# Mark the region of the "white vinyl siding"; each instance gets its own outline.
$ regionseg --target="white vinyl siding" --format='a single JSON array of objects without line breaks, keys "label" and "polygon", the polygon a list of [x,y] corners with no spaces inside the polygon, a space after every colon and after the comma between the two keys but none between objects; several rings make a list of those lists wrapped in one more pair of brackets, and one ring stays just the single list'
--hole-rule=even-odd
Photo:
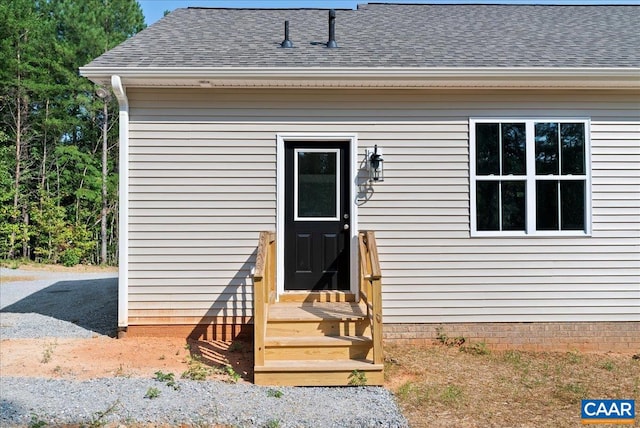
[{"label": "white vinyl siding", "polygon": [[[276,135],[280,133],[349,133],[358,135],[358,159],[363,158],[365,149],[376,144],[384,150],[385,182],[373,184],[373,192],[363,190],[359,203],[359,228],[375,230],[382,263],[384,319],[386,323],[502,321],[555,321],[640,320],[640,112],[634,95],[575,92],[449,92],[423,91],[146,89],[130,88],[130,163],[129,308],[130,324],[173,323],[210,316],[241,320],[251,317],[252,278],[258,232],[276,228]],[[469,117],[511,117],[591,117],[592,237],[470,237]]]}]

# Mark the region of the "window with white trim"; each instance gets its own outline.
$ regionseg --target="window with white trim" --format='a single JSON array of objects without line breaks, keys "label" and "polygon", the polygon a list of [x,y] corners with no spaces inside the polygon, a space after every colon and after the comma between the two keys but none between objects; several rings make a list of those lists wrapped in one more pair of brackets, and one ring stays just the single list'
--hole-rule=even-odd
[{"label": "window with white trim", "polygon": [[471,231],[473,236],[536,235],[585,235],[590,233],[591,206],[589,121],[584,119],[574,120],[532,119],[522,120],[470,119]]}]

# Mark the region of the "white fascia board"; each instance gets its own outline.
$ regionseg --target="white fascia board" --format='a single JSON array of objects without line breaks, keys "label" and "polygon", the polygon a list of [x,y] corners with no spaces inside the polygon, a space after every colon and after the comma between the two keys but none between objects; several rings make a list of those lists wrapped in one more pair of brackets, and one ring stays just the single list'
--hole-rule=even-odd
[{"label": "white fascia board", "polygon": [[119,75],[127,86],[206,87],[299,87],[412,88],[580,88],[607,89],[640,89],[640,68],[187,68],[183,67],[167,68],[134,68],[84,67],[80,69],[82,75],[98,83],[102,83],[112,75]]}]

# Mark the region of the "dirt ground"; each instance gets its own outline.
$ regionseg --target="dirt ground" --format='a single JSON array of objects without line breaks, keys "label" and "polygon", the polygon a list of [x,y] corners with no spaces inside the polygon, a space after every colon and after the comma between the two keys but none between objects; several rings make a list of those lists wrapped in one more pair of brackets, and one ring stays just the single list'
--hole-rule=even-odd
[{"label": "dirt ground", "polygon": [[[394,393],[403,412],[412,427],[504,427],[579,427],[579,404],[581,398],[598,397],[640,399],[639,356],[635,354],[542,353],[511,351],[481,354],[465,353],[454,347],[393,345],[386,347],[385,387]],[[156,372],[173,373],[177,379],[191,369],[193,362],[220,369],[207,377],[230,382],[229,373],[224,368],[230,365],[241,377],[238,382],[251,382],[253,358],[249,342],[187,342],[182,338],[127,337],[120,339],[97,336],[91,339],[5,339],[0,344],[0,376],[16,376],[76,379],[80,380],[105,377],[133,377],[154,378]]]},{"label": "dirt ground", "polygon": [[230,366],[242,377],[242,381],[251,381],[253,358],[250,343],[240,341],[232,343],[220,342],[187,341],[183,338],[172,338],[130,337],[119,339],[100,336],[90,339],[66,339],[55,338],[33,339],[5,339],[0,342],[0,375],[5,376],[16,376],[75,379],[81,380],[106,377],[142,377],[153,378],[155,372],[173,373],[178,377],[189,369],[190,365],[200,360],[208,366],[220,369],[221,373],[213,373],[210,378],[225,377],[224,367]]},{"label": "dirt ground", "polygon": [[[128,337],[119,339],[97,335],[92,339],[75,338],[5,339],[0,340],[0,376],[16,376],[75,379],[82,380],[95,378],[121,376],[126,377],[154,377],[155,372],[173,373],[178,377],[193,365],[200,362],[216,370],[207,377],[211,379],[228,377],[225,366],[231,366],[235,372],[241,376],[240,381],[252,381],[253,358],[252,345],[246,341],[227,342],[195,341],[180,337]],[[117,272],[118,268],[113,266],[79,265],[71,267],[28,263],[9,267],[35,273],[34,275],[4,274],[0,282],[30,281],[38,279],[39,272],[99,273],[104,272]]]},{"label": "dirt ground", "polygon": [[[385,347],[385,387],[392,391],[412,427],[564,427],[579,426],[580,399],[585,398],[619,398],[640,400],[640,350],[631,350],[630,354],[565,352],[541,353],[512,350],[493,352],[480,346],[465,348],[434,343],[432,346],[390,345]],[[229,365],[240,377],[239,382],[251,382],[253,361],[252,344],[244,341],[228,342],[187,341],[184,337],[127,337],[120,339],[98,335],[88,339],[77,338],[5,339],[0,342],[0,376],[16,376],[75,379],[81,380],[105,377],[133,377],[154,378],[156,372],[173,373],[177,379],[184,373],[211,367],[219,370],[206,370],[209,379],[230,380]],[[99,272],[100,267],[76,267],[82,272]]]},{"label": "dirt ground", "polygon": [[32,271],[53,272],[71,272],[88,273],[111,272],[118,272],[118,266],[91,265],[87,265],[79,264],[74,266],[68,267],[61,265],[33,263],[15,263],[4,261],[0,262],[0,266],[6,267],[10,269],[19,269]]}]

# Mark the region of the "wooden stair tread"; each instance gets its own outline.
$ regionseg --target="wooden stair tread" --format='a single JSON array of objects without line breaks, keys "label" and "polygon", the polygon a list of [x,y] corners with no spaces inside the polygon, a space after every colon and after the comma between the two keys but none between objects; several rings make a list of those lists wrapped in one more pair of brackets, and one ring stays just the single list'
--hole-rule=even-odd
[{"label": "wooden stair tread", "polygon": [[358,303],[348,302],[316,302],[310,303],[288,302],[280,302],[269,306],[268,321],[298,321],[303,322],[308,321],[331,320],[357,320],[366,318],[366,314]]},{"label": "wooden stair tread", "polygon": [[345,291],[319,291],[315,292],[303,291],[287,291],[279,295],[279,302],[297,302],[299,303],[304,302],[310,303],[311,302],[355,302],[355,294]]},{"label": "wooden stair tread", "polygon": [[254,372],[269,372],[273,371],[284,372],[325,372],[348,371],[358,370],[361,371],[383,371],[384,364],[374,364],[369,360],[356,360],[351,359],[347,360],[277,360],[265,361],[264,366],[254,366]]},{"label": "wooden stair tread", "polygon": [[359,344],[369,344],[373,341],[371,338],[364,336],[275,336],[265,338],[265,346],[326,346],[347,346]]}]

